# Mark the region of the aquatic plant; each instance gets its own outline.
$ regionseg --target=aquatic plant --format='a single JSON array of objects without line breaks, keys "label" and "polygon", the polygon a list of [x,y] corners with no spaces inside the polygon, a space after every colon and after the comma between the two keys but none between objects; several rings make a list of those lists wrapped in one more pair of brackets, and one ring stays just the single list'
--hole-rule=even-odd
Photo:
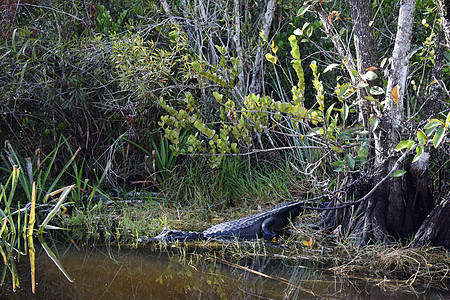
[{"label": "aquatic plant", "polygon": [[[3,219],[3,223],[0,232],[1,241],[0,250],[4,262],[3,273],[0,283],[3,285],[7,271],[9,271],[12,279],[12,289],[15,291],[20,284],[16,266],[16,261],[20,261],[20,257],[28,255],[30,262],[32,286],[33,294],[36,287],[35,274],[35,257],[34,236],[38,236],[42,246],[69,281],[72,281],[69,276],[53,253],[43,240],[42,234],[45,229],[61,229],[57,227],[49,225],[50,220],[55,216],[75,185],[68,186],[46,195],[46,197],[53,196],[61,194],[56,204],[51,206],[43,204],[39,207],[52,208],[43,221],[39,223],[37,229],[34,228],[36,224],[36,203],[37,195],[36,182],[31,183],[31,201],[22,206],[19,199],[17,206],[13,202],[21,173],[21,169],[14,165],[12,173],[4,185],[0,183],[0,214]],[[43,203],[42,198],[38,203]]]}]

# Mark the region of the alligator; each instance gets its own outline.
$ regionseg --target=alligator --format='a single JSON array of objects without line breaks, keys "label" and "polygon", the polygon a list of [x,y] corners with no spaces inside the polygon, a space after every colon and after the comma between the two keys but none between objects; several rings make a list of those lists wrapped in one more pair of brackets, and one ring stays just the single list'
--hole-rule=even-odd
[{"label": "alligator", "polygon": [[202,232],[188,231],[181,231],[164,229],[159,235],[149,239],[149,241],[169,242],[180,241],[187,242],[191,241],[212,239],[219,240],[227,240],[236,238],[244,240],[249,240],[257,238],[263,238],[267,241],[276,242],[284,227],[292,220],[300,214],[303,203],[297,202],[288,202],[276,206],[270,210],[249,216],[239,219],[217,224]]}]

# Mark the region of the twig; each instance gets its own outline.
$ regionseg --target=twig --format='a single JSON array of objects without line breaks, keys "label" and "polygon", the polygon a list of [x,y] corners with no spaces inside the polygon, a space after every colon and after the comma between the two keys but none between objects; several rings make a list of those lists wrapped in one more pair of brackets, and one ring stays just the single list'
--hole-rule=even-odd
[{"label": "twig", "polygon": [[365,196],[356,201],[348,202],[344,204],[339,206],[322,208],[317,207],[301,207],[304,208],[316,210],[331,210],[343,208],[360,203],[367,200],[391,175],[398,169],[400,164],[411,150],[408,150],[403,153],[401,157],[397,159],[397,160],[389,173],[374,186]]}]

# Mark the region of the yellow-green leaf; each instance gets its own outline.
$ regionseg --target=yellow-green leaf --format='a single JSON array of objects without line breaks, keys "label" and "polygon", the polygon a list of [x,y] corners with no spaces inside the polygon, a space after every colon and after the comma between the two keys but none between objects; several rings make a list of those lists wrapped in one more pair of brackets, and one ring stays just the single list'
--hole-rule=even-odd
[{"label": "yellow-green leaf", "polygon": [[429,129],[434,128],[438,126],[444,125],[444,124],[441,120],[437,119],[433,119],[429,120],[427,124],[424,127],[424,129]]},{"label": "yellow-green leaf", "polygon": [[408,140],[407,147],[409,150],[416,144],[413,140]]},{"label": "yellow-green leaf", "polygon": [[202,67],[200,65],[198,61],[195,61],[191,63],[191,64],[195,71],[196,70],[198,72],[202,72]]},{"label": "yellow-green leaf", "polygon": [[346,83],[342,85],[341,85],[338,91],[337,92],[337,97],[340,98],[346,93],[349,87],[349,85],[350,84]]},{"label": "yellow-green leaf", "polygon": [[391,177],[399,177],[403,176],[406,172],[405,170],[398,170],[393,173]]},{"label": "yellow-green leaf", "polygon": [[273,54],[267,53],[265,56],[268,61],[274,63],[272,64],[276,64],[277,61],[277,57],[272,55]]},{"label": "yellow-green leaf", "polygon": [[433,138],[433,144],[436,149],[439,146],[443,140],[445,136],[445,130],[447,130],[443,127],[440,127],[436,132]]},{"label": "yellow-green leaf", "polygon": [[219,51],[222,55],[225,55],[226,51],[225,48],[221,47],[222,46],[215,45],[215,46]]},{"label": "yellow-green leaf", "polygon": [[394,150],[398,152],[399,151],[404,149],[407,148],[408,141],[401,141],[395,148]]},{"label": "yellow-green leaf", "polygon": [[427,135],[421,130],[420,129],[417,133],[418,140],[421,145],[425,145],[427,143],[428,139]]},{"label": "yellow-green leaf", "polygon": [[416,153],[420,155],[424,152],[424,146],[422,145],[418,145],[418,147],[416,149]]},{"label": "yellow-green leaf", "polygon": [[449,112],[446,118],[445,125],[444,125],[446,129],[449,129],[450,121],[450,112]]}]

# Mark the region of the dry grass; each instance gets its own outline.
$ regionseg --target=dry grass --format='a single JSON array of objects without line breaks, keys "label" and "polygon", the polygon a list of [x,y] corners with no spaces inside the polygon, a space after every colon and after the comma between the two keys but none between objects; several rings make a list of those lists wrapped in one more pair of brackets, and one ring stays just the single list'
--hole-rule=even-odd
[{"label": "dry grass", "polygon": [[389,246],[383,245],[370,245],[351,252],[352,258],[346,262],[329,269],[337,275],[354,280],[359,280],[377,284],[387,290],[409,289],[418,290],[434,287],[438,288],[447,289],[450,281],[450,252],[444,249],[435,247],[427,247],[415,248],[404,246],[398,244]]}]

